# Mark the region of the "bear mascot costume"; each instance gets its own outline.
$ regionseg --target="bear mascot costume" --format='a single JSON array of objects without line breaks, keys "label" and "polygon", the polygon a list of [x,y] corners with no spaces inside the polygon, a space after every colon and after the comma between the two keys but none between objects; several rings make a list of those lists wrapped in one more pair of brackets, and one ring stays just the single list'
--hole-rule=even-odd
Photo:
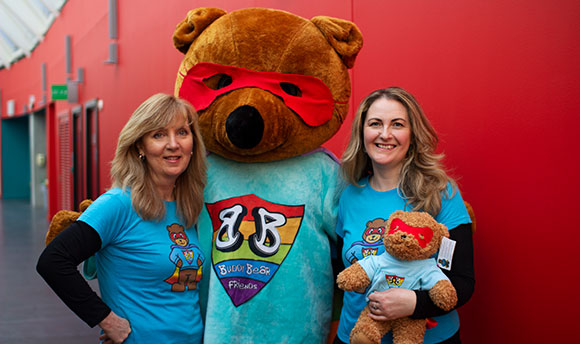
[{"label": "bear mascot costume", "polygon": [[308,20],[281,10],[254,8],[227,12],[214,8],[199,8],[188,12],[186,18],[178,24],[173,37],[175,47],[184,54],[175,85],[175,94],[190,101],[199,113],[200,128],[208,151],[208,180],[204,198],[204,207],[198,221],[199,240],[207,258],[200,290],[205,319],[205,343],[326,343],[330,325],[334,280],[331,262],[331,246],[334,242],[337,202],[343,187],[336,158],[319,147],[338,131],[347,114],[351,89],[348,69],[352,68],[357,54],[362,46],[362,35],[354,23],[340,19],[320,16]]}]

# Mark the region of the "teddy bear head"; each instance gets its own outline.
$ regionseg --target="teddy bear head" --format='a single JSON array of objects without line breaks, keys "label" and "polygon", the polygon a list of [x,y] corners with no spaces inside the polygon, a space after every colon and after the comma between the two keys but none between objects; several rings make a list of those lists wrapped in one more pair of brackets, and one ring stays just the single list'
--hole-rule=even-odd
[{"label": "teddy bear head", "polygon": [[186,246],[189,242],[189,238],[188,238],[186,233],[185,232],[184,227],[176,223],[166,227],[167,230],[170,238],[174,243],[180,246]]},{"label": "teddy bear head", "polygon": [[402,260],[417,260],[426,259],[432,256],[439,248],[443,237],[449,237],[448,231],[446,226],[435,221],[432,216],[425,212],[413,212],[397,211],[392,213],[387,222],[386,228],[386,232],[383,239],[386,251],[392,256]]},{"label": "teddy bear head", "polygon": [[386,220],[379,218],[376,219],[368,222],[367,221],[365,230],[363,233],[363,240],[368,243],[373,243],[377,242],[382,239],[385,231],[386,225]]},{"label": "teddy bear head", "polygon": [[362,35],[354,23],[341,19],[319,16],[309,20],[284,11],[264,8],[241,9],[229,13],[217,8],[200,8],[189,11],[185,19],[177,25],[173,38],[175,47],[184,54],[175,82],[175,95],[190,101],[199,113],[199,123],[206,148],[211,152],[232,160],[243,162],[259,162],[280,160],[310,152],[326,141],[338,131],[348,111],[348,103],[351,91],[348,69],[352,68],[356,57],[362,46]]}]

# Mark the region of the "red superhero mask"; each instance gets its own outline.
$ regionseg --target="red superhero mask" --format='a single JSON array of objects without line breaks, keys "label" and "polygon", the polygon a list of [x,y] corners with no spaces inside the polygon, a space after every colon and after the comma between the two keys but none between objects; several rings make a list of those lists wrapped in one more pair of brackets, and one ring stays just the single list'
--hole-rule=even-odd
[{"label": "red superhero mask", "polygon": [[185,239],[187,238],[185,234],[186,233],[180,232],[178,233],[172,232],[170,233],[169,234],[170,238],[174,241],[178,239]]},{"label": "red superhero mask", "polygon": [[[313,127],[322,125],[331,119],[335,101],[328,87],[319,79],[311,76],[294,74],[272,72],[254,71],[243,68],[209,63],[198,63],[189,70],[187,75],[183,75],[184,79],[179,92],[180,97],[187,100],[199,111],[206,109],[217,97],[237,89],[252,87],[263,89],[281,98],[287,106],[291,109],[308,125]],[[228,78],[224,84],[216,89],[211,88],[203,81],[218,75]],[[335,102],[342,104],[347,102]]]},{"label": "red superhero mask", "polygon": [[385,227],[381,227],[370,227],[365,230],[364,235],[365,236],[371,235],[373,234],[377,234],[382,236],[385,230]]},{"label": "red superhero mask", "polygon": [[405,223],[400,219],[396,218],[392,220],[389,233],[386,235],[391,235],[395,233],[400,231],[408,234],[412,234],[422,248],[425,248],[431,240],[433,236],[433,231],[428,227],[416,227],[410,226]]}]

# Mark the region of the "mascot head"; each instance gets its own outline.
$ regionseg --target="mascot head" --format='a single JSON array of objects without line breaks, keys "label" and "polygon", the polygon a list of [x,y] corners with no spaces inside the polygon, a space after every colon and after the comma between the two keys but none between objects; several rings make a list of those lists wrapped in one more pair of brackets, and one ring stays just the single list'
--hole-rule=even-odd
[{"label": "mascot head", "polygon": [[174,94],[190,101],[198,111],[201,129],[207,149],[211,152],[232,160],[243,162],[259,162],[280,160],[310,152],[332,137],[339,129],[348,111],[348,102],[351,90],[348,69],[352,68],[356,57],[362,46],[362,34],[352,22],[330,17],[314,17],[311,21],[280,10],[257,8],[237,10],[230,13],[214,8],[202,8],[189,11],[185,19],[177,26],[173,38],[175,47],[185,55],[178,71]]}]

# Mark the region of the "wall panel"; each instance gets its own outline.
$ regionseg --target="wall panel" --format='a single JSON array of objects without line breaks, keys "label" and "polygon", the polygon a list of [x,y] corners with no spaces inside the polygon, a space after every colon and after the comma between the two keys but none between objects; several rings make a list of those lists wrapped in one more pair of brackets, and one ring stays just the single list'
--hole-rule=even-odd
[{"label": "wall panel", "polygon": [[[372,90],[392,85],[402,86],[417,96],[440,135],[440,147],[447,155],[446,164],[459,181],[464,197],[473,204],[478,222],[478,230],[475,237],[477,283],[474,298],[461,310],[463,340],[468,343],[510,342],[565,342],[570,340],[573,318],[570,311],[580,305],[569,284],[555,282],[576,267],[580,260],[573,256],[575,241],[562,238],[575,236],[575,228],[569,224],[580,185],[576,176],[577,154],[573,140],[580,125],[580,99],[574,95],[579,89],[580,30],[575,29],[575,19],[580,11],[580,3],[573,1],[434,1],[424,0],[390,1],[354,1],[354,20],[364,33],[365,45],[357,62],[354,99],[356,103]],[[542,318],[541,328],[532,328],[541,314],[557,315]],[[551,332],[547,328],[564,330]]]}]

